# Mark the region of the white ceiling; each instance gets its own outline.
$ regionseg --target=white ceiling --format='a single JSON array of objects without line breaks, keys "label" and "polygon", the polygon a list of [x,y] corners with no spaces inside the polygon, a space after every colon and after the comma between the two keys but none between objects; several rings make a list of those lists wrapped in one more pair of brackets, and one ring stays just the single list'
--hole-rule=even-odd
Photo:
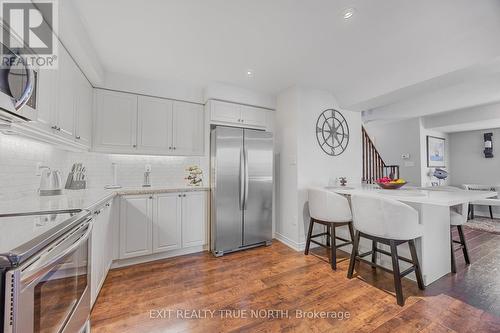
[{"label": "white ceiling", "polygon": [[[488,61],[500,55],[500,0],[468,0],[364,0],[170,0],[74,0],[105,71],[121,73],[156,80],[180,80],[200,85],[222,82],[271,94],[275,94],[291,85],[300,85],[323,89],[333,92],[342,106],[356,105],[439,76]],[[352,6],[357,10],[353,18],[347,21],[342,18],[342,10]],[[253,79],[246,77],[247,68],[255,72]]]}]

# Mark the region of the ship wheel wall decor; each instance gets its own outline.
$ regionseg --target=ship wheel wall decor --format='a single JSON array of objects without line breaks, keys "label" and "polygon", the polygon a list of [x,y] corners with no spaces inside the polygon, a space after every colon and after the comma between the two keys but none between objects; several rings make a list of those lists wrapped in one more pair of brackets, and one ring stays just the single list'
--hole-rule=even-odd
[{"label": "ship wheel wall decor", "polygon": [[347,122],[343,115],[338,111],[334,109],[327,109],[321,113],[321,114],[318,118],[316,125],[316,135],[318,143],[322,150],[327,154],[333,156],[337,156],[343,153],[347,148],[349,141],[349,127]]}]

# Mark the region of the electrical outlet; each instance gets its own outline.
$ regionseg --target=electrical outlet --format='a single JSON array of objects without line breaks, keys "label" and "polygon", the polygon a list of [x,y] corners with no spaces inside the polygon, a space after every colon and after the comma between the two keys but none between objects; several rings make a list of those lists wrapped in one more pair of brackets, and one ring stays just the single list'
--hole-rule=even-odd
[{"label": "electrical outlet", "polygon": [[146,164],[145,167],[145,172],[151,172],[152,170],[152,168],[150,164]]}]

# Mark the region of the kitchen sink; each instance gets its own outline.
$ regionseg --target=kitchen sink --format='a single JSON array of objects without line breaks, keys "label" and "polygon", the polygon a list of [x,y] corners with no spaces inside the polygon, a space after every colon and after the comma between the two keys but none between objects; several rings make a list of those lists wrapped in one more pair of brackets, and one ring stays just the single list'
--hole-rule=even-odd
[{"label": "kitchen sink", "polygon": [[326,186],[325,189],[330,190],[351,190],[355,189],[353,187],[343,186]]}]

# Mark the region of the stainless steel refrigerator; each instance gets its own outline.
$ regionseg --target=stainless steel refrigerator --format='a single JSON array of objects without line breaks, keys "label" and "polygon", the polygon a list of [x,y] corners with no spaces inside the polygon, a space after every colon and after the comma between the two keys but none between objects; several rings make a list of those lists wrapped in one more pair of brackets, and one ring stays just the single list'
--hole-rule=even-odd
[{"label": "stainless steel refrigerator", "polygon": [[221,126],[217,126],[211,130],[211,250],[215,256],[260,245],[269,245],[272,239],[273,191],[273,138],[271,133],[262,131]]}]

